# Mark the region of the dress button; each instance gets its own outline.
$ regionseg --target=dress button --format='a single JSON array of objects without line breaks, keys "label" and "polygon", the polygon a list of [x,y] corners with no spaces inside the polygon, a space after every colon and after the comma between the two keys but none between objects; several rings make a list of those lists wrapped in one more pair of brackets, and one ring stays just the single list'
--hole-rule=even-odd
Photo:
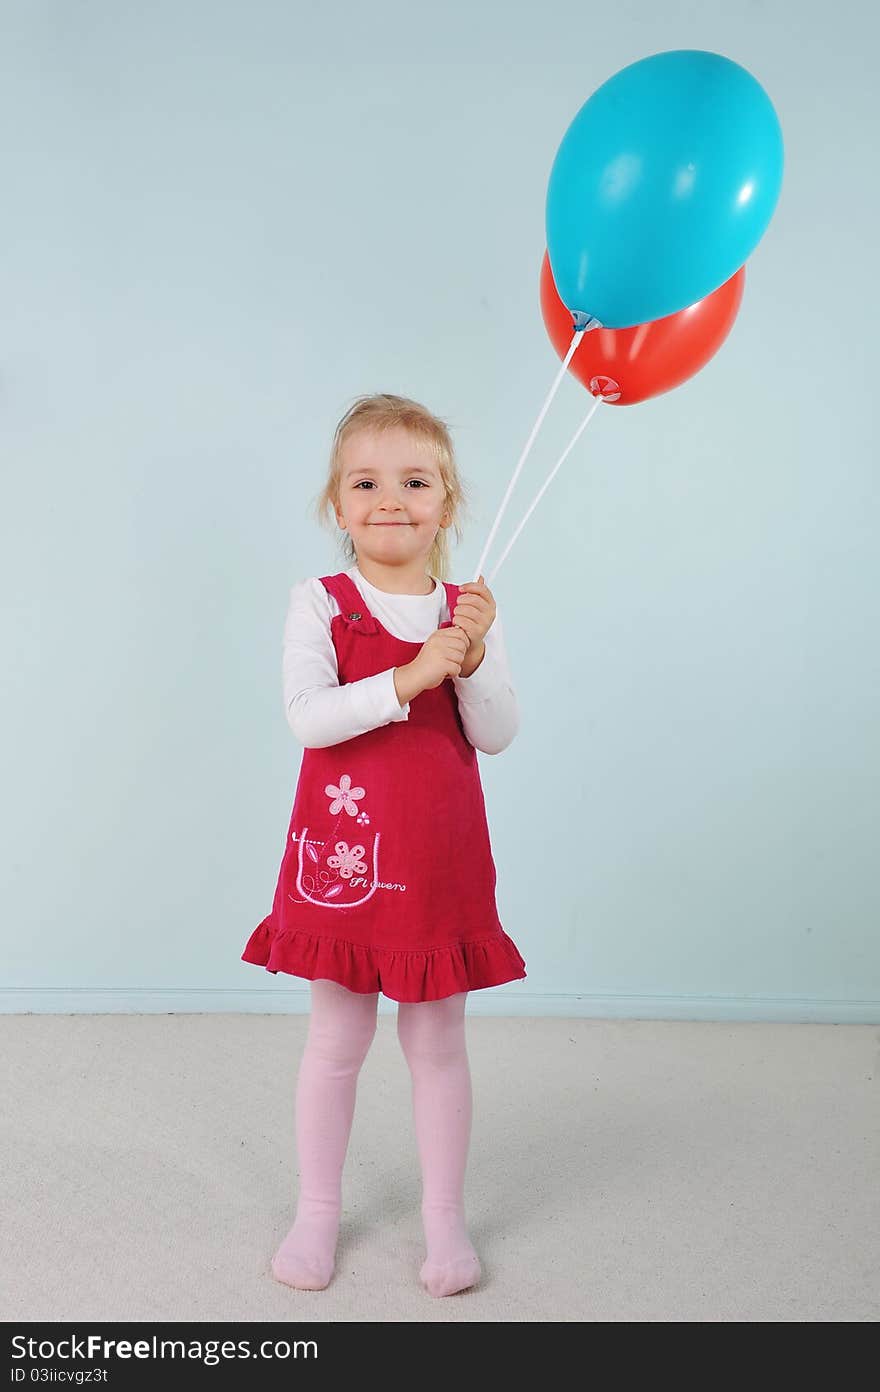
[{"label": "dress button", "polygon": [[362,614],[359,612],[353,612],[349,614],[349,619],[354,620],[359,620],[362,618]]}]

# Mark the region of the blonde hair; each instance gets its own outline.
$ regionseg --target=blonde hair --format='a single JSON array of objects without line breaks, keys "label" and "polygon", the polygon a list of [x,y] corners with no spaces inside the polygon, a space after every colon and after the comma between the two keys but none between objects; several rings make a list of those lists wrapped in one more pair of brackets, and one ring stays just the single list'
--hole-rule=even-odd
[{"label": "blonde hair", "polygon": [[[315,509],[319,523],[332,531],[336,525],[335,511],[339,503],[342,466],[342,450],[347,440],[358,431],[382,432],[393,427],[402,427],[421,445],[426,447],[438,464],[445,495],[443,508],[450,513],[449,528],[439,527],[428,560],[427,572],[443,580],[448,579],[449,556],[448,535],[450,528],[454,530],[458,543],[463,538],[460,522],[467,509],[469,491],[459,476],[452,439],[447,424],[415,400],[387,393],[375,393],[357,398],[337,423],[330,455],[326,482],[316,501]],[[340,545],[346,560],[351,564],[357,561],[356,549],[349,533],[345,530],[340,536]]]}]

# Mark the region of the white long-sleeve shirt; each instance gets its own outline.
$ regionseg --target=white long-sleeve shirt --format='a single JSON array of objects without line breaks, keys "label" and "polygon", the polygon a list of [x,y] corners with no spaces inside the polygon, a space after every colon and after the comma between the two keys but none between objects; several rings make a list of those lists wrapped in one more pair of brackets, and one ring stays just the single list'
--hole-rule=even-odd
[{"label": "white long-sleeve shirt", "polygon": [[[283,641],[282,674],[285,715],[296,739],[306,747],[320,748],[339,743],[393,721],[403,721],[409,718],[410,702],[400,705],[394,683],[394,666],[366,678],[340,685],[329,622],[341,609],[317,577],[311,577],[291,587]],[[485,637],[485,654],[478,668],[468,677],[452,678],[465,735],[474,747],[487,754],[499,753],[511,743],[519,727],[518,706],[510,675],[496,601],[496,616]],[[444,584],[435,576],[435,590],[427,595],[409,595],[384,592],[367,581],[355,564],[347,572],[372,613],[389,632],[407,642],[423,643],[450,616]]]}]

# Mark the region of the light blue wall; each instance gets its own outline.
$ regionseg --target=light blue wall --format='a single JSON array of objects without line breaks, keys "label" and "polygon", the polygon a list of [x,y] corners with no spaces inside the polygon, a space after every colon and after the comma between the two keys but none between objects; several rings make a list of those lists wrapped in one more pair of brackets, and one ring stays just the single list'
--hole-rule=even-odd
[{"label": "light blue wall", "polygon": [[[343,564],[311,517],[335,421],[356,394],[384,389],[416,396],[452,423],[475,512],[452,578],[470,579],[509,476],[557,367],[537,310],[546,180],[562,132],[589,93],[622,65],[663,48],[698,47],[722,52],[749,68],[772,95],[786,136],[787,172],[778,212],[750,264],[741,315],[723,351],[695,381],[649,404],[601,410],[523,533],[495,584],[522,709],[522,733],[501,757],[480,756],[505,926],[527,959],[528,980],[470,997],[471,1011],[838,1020],[880,1019],[880,900],[876,870],[880,761],[878,733],[877,196],[877,11],[866,3],[631,4],[452,5],[83,3],[0,6],[3,252],[0,262],[0,424],[3,458],[3,1008],[10,1010],[294,1010],[308,1007],[307,985],[239,962],[244,941],[270,906],[301,754],[282,716],[279,645],[290,584]],[[502,524],[502,545],[585,411],[584,391],[564,382]]]}]

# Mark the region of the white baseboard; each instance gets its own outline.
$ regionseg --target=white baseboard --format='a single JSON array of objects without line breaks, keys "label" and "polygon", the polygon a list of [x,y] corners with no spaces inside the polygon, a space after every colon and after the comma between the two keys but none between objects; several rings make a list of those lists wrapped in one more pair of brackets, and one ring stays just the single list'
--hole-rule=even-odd
[{"label": "white baseboard", "polygon": [[[658,995],[538,993],[498,987],[470,992],[466,1012],[476,1016],[600,1018],[665,1020],[861,1024],[880,1024],[880,1000],[838,999],[762,996],[664,996]],[[297,1014],[309,1012],[310,1000],[308,985],[245,989],[153,988],[0,988],[0,1014],[111,1014],[197,1013]],[[379,1014],[396,1013],[396,1003],[383,995],[379,1001]]]}]

